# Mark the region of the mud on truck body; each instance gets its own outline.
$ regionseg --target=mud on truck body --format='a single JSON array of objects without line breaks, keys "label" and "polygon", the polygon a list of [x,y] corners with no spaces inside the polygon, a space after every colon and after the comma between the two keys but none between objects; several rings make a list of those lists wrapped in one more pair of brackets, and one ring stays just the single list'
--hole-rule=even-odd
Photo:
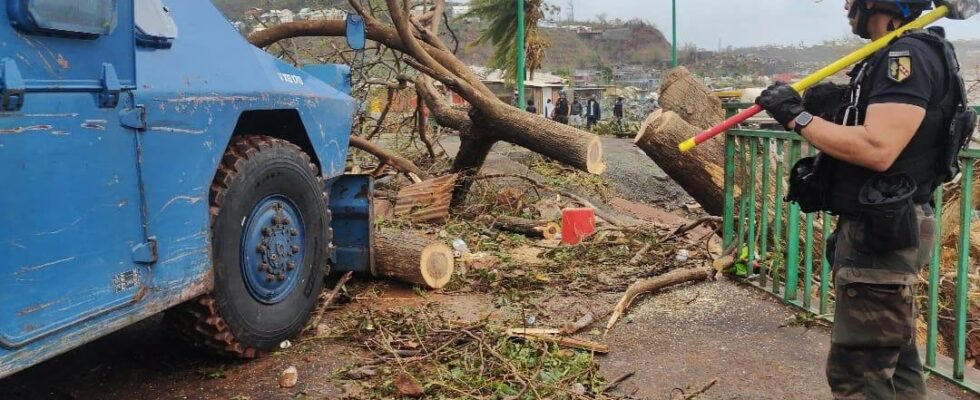
[{"label": "mud on truck body", "polygon": [[193,0],[6,0],[0,11],[0,276],[0,378],[163,311],[174,332],[219,353],[250,358],[300,332],[317,300],[331,253],[330,183],[343,174],[355,101],[349,94],[349,68],[324,65],[299,70],[248,44],[209,1]]}]

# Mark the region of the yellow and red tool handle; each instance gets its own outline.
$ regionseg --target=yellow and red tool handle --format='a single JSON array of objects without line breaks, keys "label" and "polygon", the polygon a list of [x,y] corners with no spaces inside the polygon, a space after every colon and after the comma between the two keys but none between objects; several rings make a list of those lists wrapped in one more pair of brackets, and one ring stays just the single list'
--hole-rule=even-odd
[{"label": "yellow and red tool handle", "polygon": [[[870,43],[848,55],[791,85],[797,92],[801,93],[826,78],[868,57],[887,46],[891,41],[908,30],[921,29],[947,16],[951,12],[947,5],[941,5],[928,13],[881,38]],[[718,135],[764,110],[760,106],[755,105],[745,110],[709,129],[679,144],[679,150],[683,153],[687,152],[696,146]]]}]

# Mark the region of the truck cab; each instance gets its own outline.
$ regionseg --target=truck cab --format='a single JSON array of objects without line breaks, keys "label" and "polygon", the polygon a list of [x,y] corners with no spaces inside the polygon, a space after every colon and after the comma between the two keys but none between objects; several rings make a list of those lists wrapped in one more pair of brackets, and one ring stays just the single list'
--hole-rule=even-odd
[{"label": "truck cab", "polygon": [[212,351],[238,357],[255,357],[298,332],[311,312],[328,268],[332,236],[327,182],[344,173],[351,122],[357,105],[349,93],[349,71],[345,65],[309,68],[319,76],[333,76],[331,85],[248,44],[209,1],[189,0],[6,0],[0,13],[0,183],[0,340],[0,378],[163,311],[182,336]]}]

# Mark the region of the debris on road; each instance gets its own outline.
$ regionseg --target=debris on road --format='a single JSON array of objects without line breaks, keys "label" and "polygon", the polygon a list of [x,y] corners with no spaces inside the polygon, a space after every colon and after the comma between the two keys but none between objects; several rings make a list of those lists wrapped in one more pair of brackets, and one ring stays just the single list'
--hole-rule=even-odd
[{"label": "debris on road", "polygon": [[580,318],[574,322],[564,324],[561,330],[561,334],[566,336],[574,334],[590,325],[594,322],[594,315],[592,312],[588,312]]},{"label": "debris on road", "polygon": [[633,283],[626,291],[621,299],[617,304],[606,326],[604,336],[608,333],[618,320],[637,297],[641,294],[652,292],[683,283],[708,280],[712,275],[708,269],[703,268],[693,269],[675,270],[662,275]]},{"label": "debris on road", "polygon": [[297,384],[298,380],[298,371],[296,367],[291,366],[282,371],[279,378],[279,383],[280,387],[285,388],[292,388]]},{"label": "debris on road", "polygon": [[396,387],[399,395],[415,398],[421,397],[424,393],[423,387],[410,375],[404,372],[396,375],[394,380],[394,384]]},{"label": "debris on road", "polygon": [[534,339],[549,343],[554,343],[561,347],[565,347],[588,351],[602,354],[610,352],[607,345],[597,342],[563,336],[560,336],[561,330],[555,329],[511,328],[506,331],[508,336],[526,339]]}]

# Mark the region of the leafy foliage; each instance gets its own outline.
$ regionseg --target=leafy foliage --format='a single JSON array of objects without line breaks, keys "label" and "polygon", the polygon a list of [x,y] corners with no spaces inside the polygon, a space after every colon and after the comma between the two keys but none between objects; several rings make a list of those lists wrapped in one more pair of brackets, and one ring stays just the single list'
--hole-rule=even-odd
[{"label": "leafy foliage", "polygon": [[[474,17],[487,21],[488,25],[471,45],[477,46],[489,43],[495,48],[489,63],[489,67],[503,70],[508,80],[516,82],[517,70],[517,10],[513,0],[472,0],[471,9],[464,17]],[[526,0],[524,4],[525,8],[526,66],[528,71],[534,71],[541,68],[545,58],[545,52],[548,47],[548,42],[539,32],[537,24],[552,6],[547,5],[541,0]]]}]

